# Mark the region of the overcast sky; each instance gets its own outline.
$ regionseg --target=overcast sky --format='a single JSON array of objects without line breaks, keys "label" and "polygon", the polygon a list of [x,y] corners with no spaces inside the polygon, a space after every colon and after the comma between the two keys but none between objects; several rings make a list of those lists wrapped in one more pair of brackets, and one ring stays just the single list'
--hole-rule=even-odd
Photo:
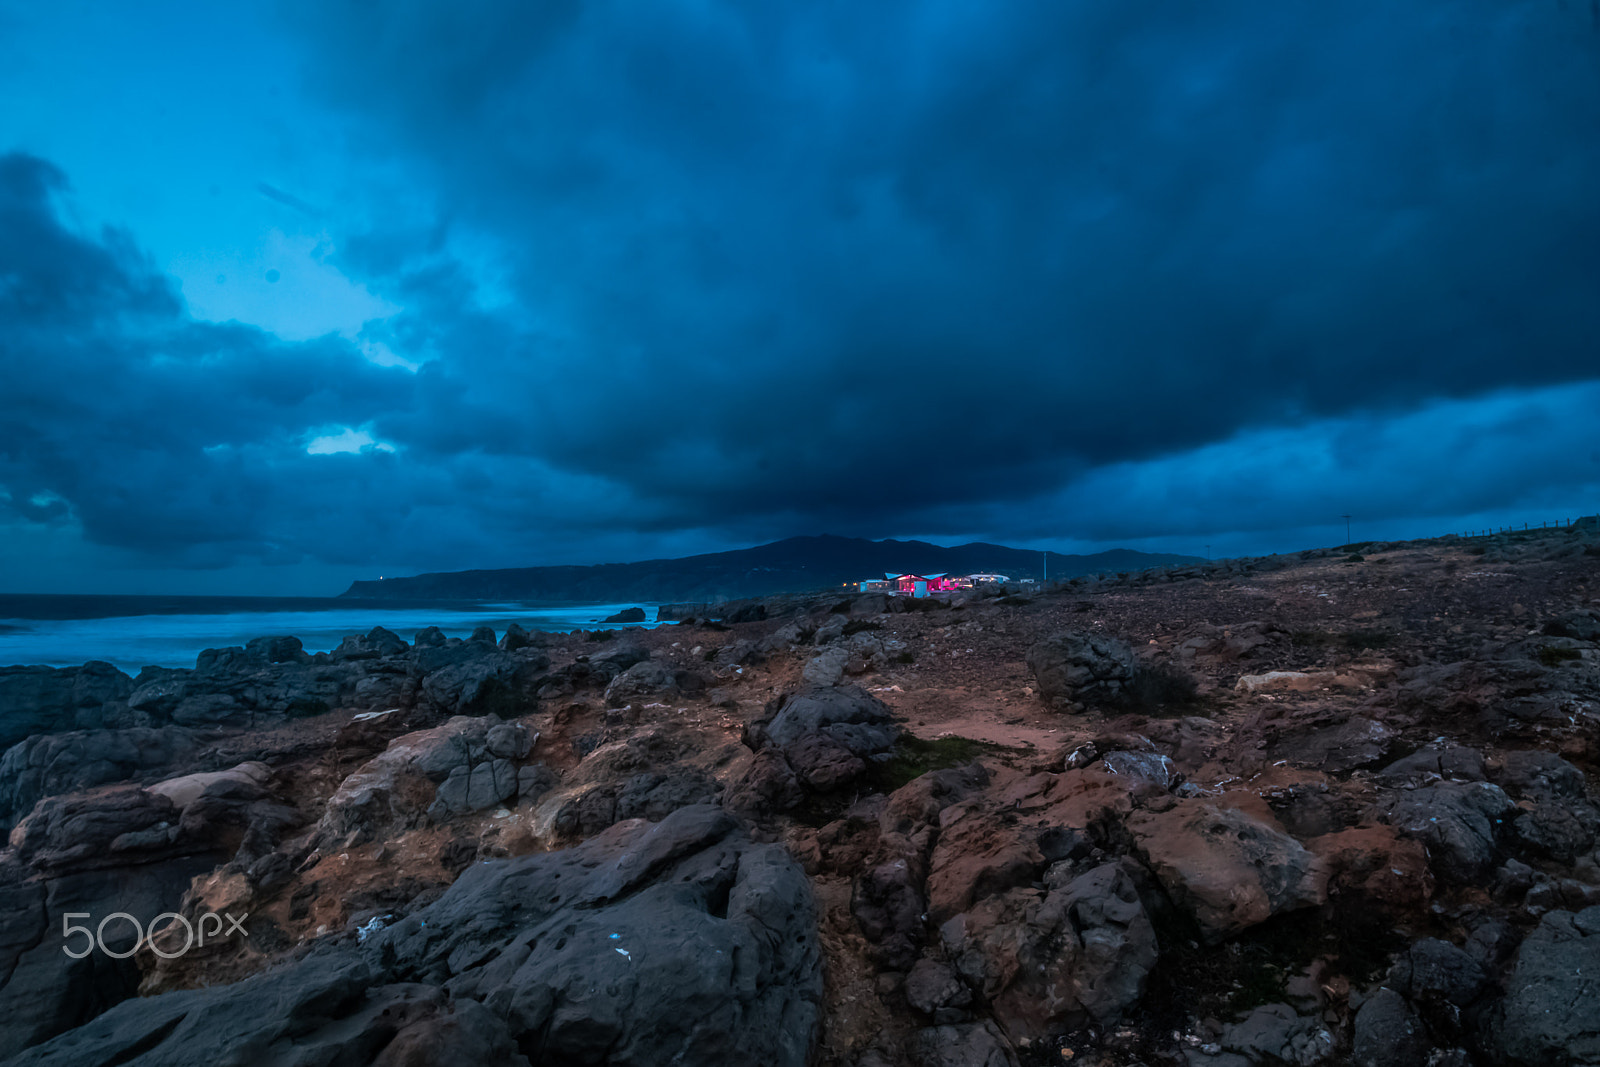
[{"label": "overcast sky", "polygon": [[1111,546],[1242,555],[1343,542],[1345,513],[1357,538],[1423,536],[1495,523],[1550,520],[1600,510],[1600,0],[1074,0],[863,3],[695,0],[210,3],[0,2],[0,590],[336,594],[352,579],[434,570],[665,557],[821,532],[1093,551]]}]

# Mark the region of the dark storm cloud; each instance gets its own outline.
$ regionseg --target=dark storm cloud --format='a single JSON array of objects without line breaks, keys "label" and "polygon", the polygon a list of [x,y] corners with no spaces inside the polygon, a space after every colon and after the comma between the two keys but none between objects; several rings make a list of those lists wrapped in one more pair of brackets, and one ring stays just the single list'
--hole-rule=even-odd
[{"label": "dark storm cloud", "polygon": [[[538,456],[572,473],[609,479],[656,505],[661,523],[895,529],[927,504],[1023,499],[1105,466],[1204,447],[1252,427],[1410,411],[1427,400],[1596,378],[1600,341],[1600,39],[1585,12],[1552,2],[1082,3],[528,5],[482,1],[460,5],[338,3],[295,6],[293,21],[320,53],[315,86],[378,131],[436,199],[436,217],[346,242],[340,263],[406,309],[380,332],[396,351],[426,360],[416,408],[382,425],[423,452]],[[504,258],[487,266],[454,260],[446,233],[490,235]],[[510,299],[485,297],[473,266],[494,274]],[[1451,477],[1450,457],[1423,453],[1435,477]]]},{"label": "dark storm cloud", "polygon": [[[252,326],[193,321],[168,281],[155,272],[125,232],[80,235],[63,226],[55,200],[65,193],[65,177],[46,161],[16,153],[0,157],[0,357],[5,379],[0,399],[0,511],[41,523],[75,520],[95,543],[139,549],[174,562],[221,565],[243,558],[288,561],[309,557],[360,559],[370,550],[363,527],[378,523],[390,490],[380,487],[387,456],[324,457],[305,454],[306,437],[329,425],[358,425],[409,403],[413,382],[405,371],[376,367],[335,337],[290,345]],[[351,468],[355,458],[367,465],[366,475]]]}]

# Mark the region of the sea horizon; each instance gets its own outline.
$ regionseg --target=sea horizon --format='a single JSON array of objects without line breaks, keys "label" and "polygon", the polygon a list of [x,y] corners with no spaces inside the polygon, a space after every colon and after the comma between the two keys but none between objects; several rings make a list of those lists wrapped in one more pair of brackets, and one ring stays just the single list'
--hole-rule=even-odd
[{"label": "sea horizon", "polygon": [[331,651],[349,634],[365,633],[380,625],[410,642],[417,632],[435,625],[448,636],[466,637],[477,627],[491,626],[499,636],[513,622],[533,631],[563,632],[592,627],[628,607],[644,608],[648,622],[628,625],[656,626],[657,603],[549,603],[514,601],[403,601],[336,597],[182,596],[111,594],[0,594],[0,666],[74,666],[104,660],[133,675],[145,666],[191,667],[204,649],[242,645],[254,637],[291,635],[300,639],[308,652]]}]

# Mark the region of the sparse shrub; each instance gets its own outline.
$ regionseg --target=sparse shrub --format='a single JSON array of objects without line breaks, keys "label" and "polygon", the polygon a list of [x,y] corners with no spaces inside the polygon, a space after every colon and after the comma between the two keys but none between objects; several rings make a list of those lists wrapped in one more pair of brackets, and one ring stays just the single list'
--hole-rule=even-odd
[{"label": "sparse shrub", "polygon": [[882,629],[881,625],[873,621],[856,619],[847,622],[842,631],[844,636],[850,636],[856,633]]},{"label": "sparse shrub", "polygon": [[290,703],[286,709],[285,713],[288,718],[304,718],[323,714],[331,710],[331,706],[324,700],[313,698],[298,698]]},{"label": "sparse shrub", "polygon": [[599,630],[588,631],[586,635],[586,639],[591,642],[603,642],[611,640],[615,637],[616,633],[614,630],[603,629]]},{"label": "sparse shrub", "polygon": [[1003,746],[959,736],[949,736],[928,740],[906,733],[901,735],[891,759],[874,767],[874,785],[885,792],[891,792],[930,771],[965,765],[987,753],[1005,751]]},{"label": "sparse shrub", "polygon": [[1346,557],[1346,562],[1356,563],[1364,561],[1365,557],[1358,553],[1352,553]]},{"label": "sparse shrub", "polygon": [[1152,663],[1136,666],[1132,679],[1124,685],[1122,701],[1129,709],[1154,714],[1173,709],[1179,709],[1193,705],[1198,699],[1196,682],[1187,672],[1166,663]]},{"label": "sparse shrub", "polygon": [[1026,606],[1033,603],[1032,599],[1013,594],[998,598],[997,603],[999,604],[1016,607]]},{"label": "sparse shrub", "polygon": [[893,662],[904,664],[911,664],[915,662],[915,656],[909,651],[902,651],[892,657]]},{"label": "sparse shrub", "polygon": [[1540,648],[1537,654],[1539,661],[1546,667],[1555,668],[1564,663],[1581,660],[1583,655],[1576,649],[1548,646]]},{"label": "sparse shrub", "polygon": [[1477,556],[1482,556],[1486,554],[1486,546],[1480,544],[1468,546],[1465,550],[1466,554]]}]

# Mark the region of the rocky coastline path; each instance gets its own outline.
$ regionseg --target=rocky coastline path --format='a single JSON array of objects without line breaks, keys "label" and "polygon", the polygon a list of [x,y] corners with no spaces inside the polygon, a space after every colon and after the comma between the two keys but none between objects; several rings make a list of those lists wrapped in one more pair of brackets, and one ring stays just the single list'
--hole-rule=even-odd
[{"label": "rocky coastline path", "polygon": [[193,669],[0,667],[0,1064],[135,1064],[821,1065],[829,1067],[1100,1065],[1600,1065],[1600,540],[1583,528],[1363,546],[1071,581],[1034,595],[920,601],[800,595],[678,609],[675,624],[555,634],[480,631],[464,641],[426,630],[410,644],[379,628],[312,656],[290,635],[202,653]]}]

